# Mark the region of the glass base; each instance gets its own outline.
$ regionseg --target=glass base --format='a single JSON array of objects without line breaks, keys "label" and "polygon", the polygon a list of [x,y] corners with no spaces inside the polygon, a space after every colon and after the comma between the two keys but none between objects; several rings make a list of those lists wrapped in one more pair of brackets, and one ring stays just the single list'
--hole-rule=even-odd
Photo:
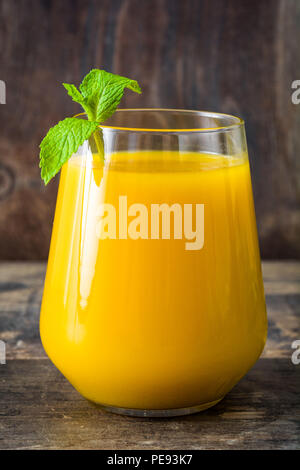
[{"label": "glass base", "polygon": [[190,407],[183,408],[169,409],[155,409],[151,410],[145,409],[135,409],[116,407],[105,405],[97,404],[106,411],[118,414],[130,416],[135,417],[163,418],[168,418],[172,417],[188,415],[200,412],[205,410],[215,405],[221,401],[224,397],[219,399],[211,402]]}]

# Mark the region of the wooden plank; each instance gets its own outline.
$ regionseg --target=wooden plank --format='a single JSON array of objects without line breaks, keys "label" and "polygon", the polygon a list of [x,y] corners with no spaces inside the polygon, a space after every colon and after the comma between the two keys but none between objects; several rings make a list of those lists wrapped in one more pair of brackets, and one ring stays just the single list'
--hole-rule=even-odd
[{"label": "wooden plank", "polygon": [[300,294],[300,274],[299,263],[292,261],[279,262],[277,261],[264,262],[262,267],[263,273],[265,292],[266,295],[279,295]]},{"label": "wooden plank", "polygon": [[23,359],[28,358],[38,359],[46,357],[40,342],[39,331],[39,317],[45,271],[46,266],[45,263],[0,263],[0,339],[6,342],[7,356],[8,359],[19,358]]},{"label": "wooden plank", "polygon": [[[0,338],[7,342],[7,363],[0,366],[0,449],[295,449],[300,448],[299,428],[300,418],[299,390],[300,386],[300,367],[291,363],[291,344],[294,339],[300,339],[300,290],[291,292],[289,285],[298,282],[300,277],[300,263],[292,262],[263,262],[263,272],[270,291],[267,297],[269,324],[269,336],[264,355],[242,381],[216,407],[193,416],[171,419],[138,419],[109,414],[82,398],[45,356],[40,343],[38,329],[38,320],[45,268],[45,263],[0,263]],[[273,283],[280,283],[280,291],[272,289]]]},{"label": "wooden plank", "polygon": [[264,283],[273,282],[282,282],[287,283],[296,282],[300,282],[300,267],[299,262],[291,260],[287,261],[264,261],[262,264],[262,268]]},{"label": "wooden plank", "polygon": [[120,416],[105,412],[83,399],[47,360],[9,360],[6,366],[0,366],[0,449],[193,449],[295,449],[300,446],[299,435],[299,398],[300,376],[297,366],[293,366],[289,360],[273,358],[260,360],[247,376],[215,407],[202,413],[187,417],[168,419],[139,419]]}]

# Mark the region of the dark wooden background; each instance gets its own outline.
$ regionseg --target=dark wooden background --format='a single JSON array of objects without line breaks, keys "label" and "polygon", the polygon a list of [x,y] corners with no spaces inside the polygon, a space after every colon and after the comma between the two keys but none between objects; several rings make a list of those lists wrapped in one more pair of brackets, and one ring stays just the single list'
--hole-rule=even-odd
[{"label": "dark wooden background", "polygon": [[57,186],[57,180],[44,189],[39,177],[38,160],[38,144],[50,126],[78,109],[60,85],[62,81],[79,83],[82,77],[94,66],[138,79],[144,90],[142,97],[128,93],[123,103],[126,107],[172,107],[210,110],[237,114],[246,120],[247,131],[262,256],[266,258],[300,258],[300,107],[291,103],[291,82],[300,78],[300,0],[0,0],[0,79],[5,81],[7,86],[7,105],[0,105],[0,259],[43,259],[47,257]]}]

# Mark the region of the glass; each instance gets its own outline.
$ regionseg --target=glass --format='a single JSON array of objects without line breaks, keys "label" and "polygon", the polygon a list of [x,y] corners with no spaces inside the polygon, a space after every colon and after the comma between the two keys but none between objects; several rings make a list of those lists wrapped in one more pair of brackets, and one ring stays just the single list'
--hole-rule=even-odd
[{"label": "glass", "polygon": [[106,162],[102,166],[93,137],[81,147],[62,168],[41,312],[40,329],[42,341],[46,352],[57,367],[83,396],[110,411],[136,416],[172,416],[188,414],[205,409],[218,403],[256,362],[264,347],[267,331],[266,314],[250,174],[243,120],[232,116],[206,112],[157,109],[118,110],[99,131],[103,136]]}]

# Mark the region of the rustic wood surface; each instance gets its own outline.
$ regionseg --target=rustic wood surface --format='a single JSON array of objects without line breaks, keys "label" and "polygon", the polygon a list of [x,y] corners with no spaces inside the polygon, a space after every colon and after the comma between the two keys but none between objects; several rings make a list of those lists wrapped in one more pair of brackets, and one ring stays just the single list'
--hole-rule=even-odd
[{"label": "rustic wood surface", "polygon": [[40,342],[38,330],[38,320],[45,268],[45,263],[0,263],[0,339],[7,343],[7,363],[0,365],[0,449],[249,449],[300,449],[300,367],[291,363],[291,342],[300,338],[300,262],[265,262],[263,267],[269,322],[269,332],[267,344],[262,357],[242,381],[214,408],[188,417],[165,419],[149,419],[124,417],[104,412],[80,396],[46,357]]},{"label": "rustic wood surface", "polygon": [[38,144],[51,125],[79,110],[61,86],[61,82],[79,82],[92,67],[99,67],[138,79],[143,89],[142,97],[128,91],[123,103],[123,107],[163,107],[201,109],[237,114],[245,119],[249,146],[262,255],[266,258],[300,258],[300,159],[300,107],[291,103],[291,83],[300,78],[300,0],[62,0],[0,0],[0,79],[5,81],[7,86],[7,104],[0,107],[0,259],[46,259],[48,250],[58,179],[45,189],[39,177],[38,160]]}]

